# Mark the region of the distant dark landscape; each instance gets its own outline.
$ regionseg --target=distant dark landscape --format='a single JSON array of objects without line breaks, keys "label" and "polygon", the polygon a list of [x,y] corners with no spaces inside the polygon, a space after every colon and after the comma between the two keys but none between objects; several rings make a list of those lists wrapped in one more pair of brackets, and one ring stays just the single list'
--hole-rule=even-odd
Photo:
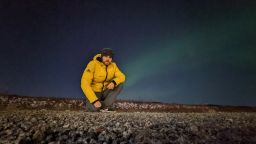
[{"label": "distant dark landscape", "polygon": [[[221,105],[201,104],[196,105],[180,104],[172,103],[150,102],[146,101],[126,100],[122,100],[118,99],[114,104],[114,108],[118,111],[122,112],[127,111],[143,111],[166,112],[256,112],[256,107],[244,106],[225,106]],[[36,109],[41,110],[39,109],[58,110],[85,110],[85,104],[84,99],[59,98],[53,97],[38,97],[24,96],[14,95],[0,94],[0,106],[1,110],[10,109],[14,109],[12,110],[19,109]]]}]

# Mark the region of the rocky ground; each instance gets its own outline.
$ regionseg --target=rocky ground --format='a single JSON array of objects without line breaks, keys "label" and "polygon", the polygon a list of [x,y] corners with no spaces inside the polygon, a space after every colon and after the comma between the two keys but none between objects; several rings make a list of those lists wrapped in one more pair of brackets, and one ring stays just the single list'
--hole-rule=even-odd
[{"label": "rocky ground", "polygon": [[126,112],[104,113],[77,111],[29,110],[18,110],[12,111],[0,111],[0,143],[85,143],[123,143],[121,144],[130,143],[202,143],[246,143],[244,144],[256,143],[256,113],[224,113],[220,112],[212,113],[168,113],[164,112],[160,113],[152,112]]}]

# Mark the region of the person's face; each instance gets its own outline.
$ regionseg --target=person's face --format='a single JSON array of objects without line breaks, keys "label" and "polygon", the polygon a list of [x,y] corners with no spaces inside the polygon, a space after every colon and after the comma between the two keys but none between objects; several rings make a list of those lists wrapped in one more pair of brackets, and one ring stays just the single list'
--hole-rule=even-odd
[{"label": "person's face", "polygon": [[112,57],[108,56],[104,56],[102,57],[102,61],[105,65],[109,65],[112,61]]}]

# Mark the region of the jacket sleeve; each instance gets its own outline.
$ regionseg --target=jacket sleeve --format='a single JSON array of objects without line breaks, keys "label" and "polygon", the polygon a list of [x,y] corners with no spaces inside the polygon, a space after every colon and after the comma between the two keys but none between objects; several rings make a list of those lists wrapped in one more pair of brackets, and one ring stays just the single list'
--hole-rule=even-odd
[{"label": "jacket sleeve", "polygon": [[126,78],[124,74],[124,73],[121,72],[116,64],[115,65],[115,72],[113,81],[115,81],[115,84],[116,86],[119,85],[119,84],[124,82]]},{"label": "jacket sleeve", "polygon": [[85,95],[88,99],[90,103],[92,103],[98,100],[98,99],[95,93],[92,89],[91,84],[93,78],[93,74],[95,69],[95,65],[93,61],[90,61],[84,71],[81,79],[81,88]]}]

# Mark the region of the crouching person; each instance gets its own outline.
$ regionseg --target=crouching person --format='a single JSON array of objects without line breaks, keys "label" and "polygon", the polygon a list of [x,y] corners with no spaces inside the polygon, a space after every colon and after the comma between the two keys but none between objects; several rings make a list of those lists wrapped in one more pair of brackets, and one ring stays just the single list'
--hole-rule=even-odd
[{"label": "crouching person", "polygon": [[107,111],[113,109],[113,103],[114,103],[116,99],[118,94],[120,93],[123,88],[123,84],[125,81],[125,74],[120,71],[115,62],[113,62],[113,58],[114,54],[112,49],[108,48],[105,48],[100,51],[100,53],[95,55],[91,61],[87,64],[87,66],[84,71],[81,80],[81,86],[83,93],[84,91],[85,97],[86,111],[92,112]]}]

